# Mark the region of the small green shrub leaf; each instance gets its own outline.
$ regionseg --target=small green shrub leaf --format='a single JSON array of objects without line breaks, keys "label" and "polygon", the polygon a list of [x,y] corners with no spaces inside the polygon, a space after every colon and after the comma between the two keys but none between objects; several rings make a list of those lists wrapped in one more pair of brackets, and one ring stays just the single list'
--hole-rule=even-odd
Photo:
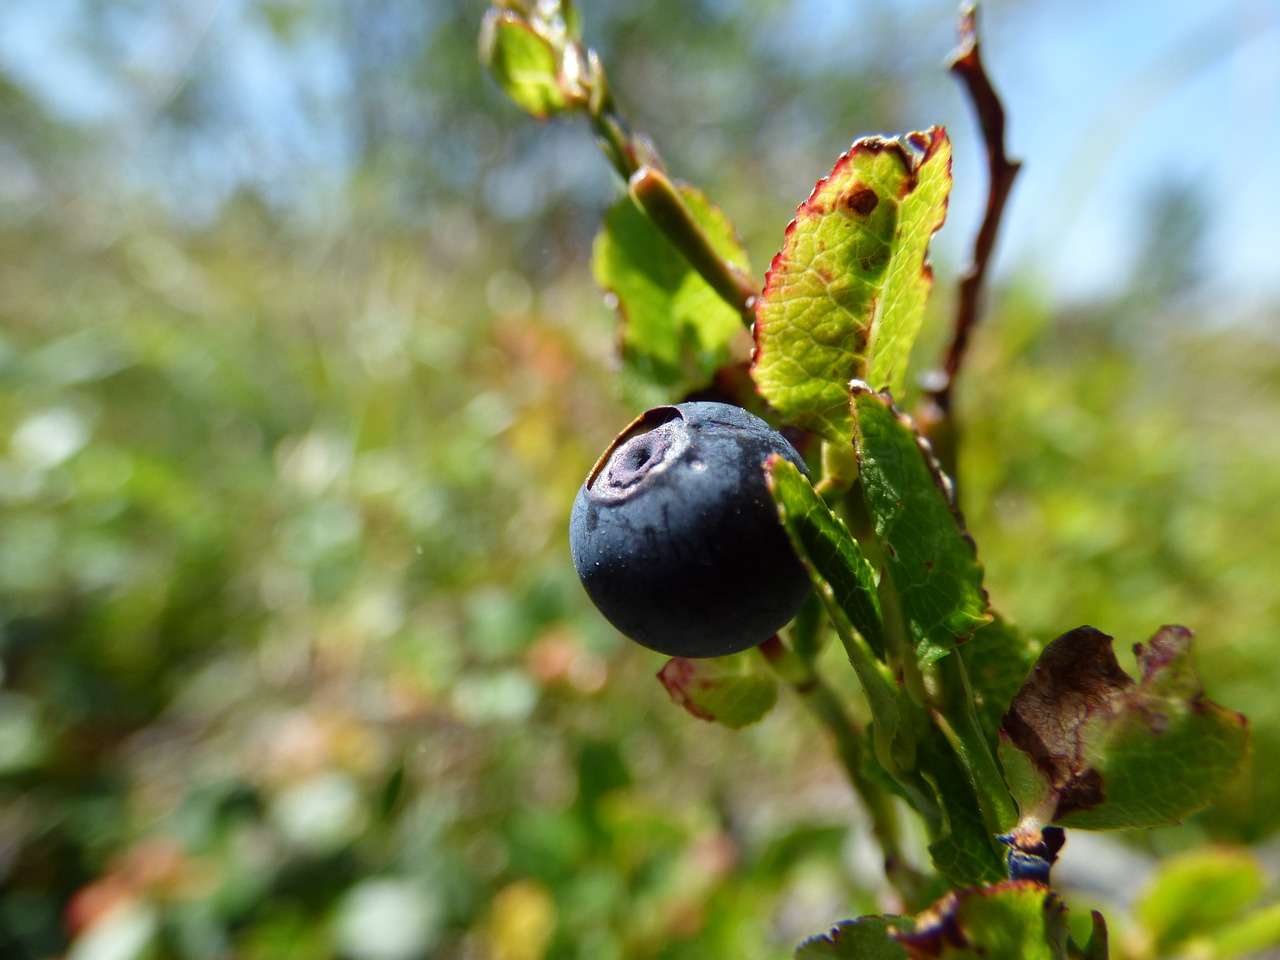
[{"label": "small green shrub leaf", "polygon": [[[775,454],[767,464],[767,481],[782,523],[799,558],[809,572],[817,592],[840,629],[849,624],[870,643],[882,643],[882,630],[873,570],[842,521],[820,499],[809,482],[792,463]],[[861,681],[879,734],[890,744],[898,734],[902,719],[898,692],[880,663],[874,660],[870,651],[856,643],[849,651],[850,660]]]},{"label": "small green shrub leaf", "polygon": [[[1189,955],[1201,953],[1187,948],[1194,940],[1210,938],[1239,924],[1261,898],[1267,886],[1266,874],[1258,859],[1244,848],[1211,847],[1188,851],[1161,864],[1135,905],[1135,914],[1155,956]],[[1211,956],[1231,956],[1214,951]],[[1275,944],[1259,944],[1255,949]]]},{"label": "small green shrub leaf", "polygon": [[[624,197],[612,207],[595,242],[591,264],[596,281],[612,296],[621,319],[622,391],[627,398],[648,405],[672,400],[706,384],[717,370],[729,361],[734,338],[746,338],[740,314],[719,297],[660,230],[645,215],[629,197]],[[747,256],[735,235],[731,220],[699,191],[688,185],[679,185],[679,195],[718,253],[727,260],[747,270]]]},{"label": "small green shrub leaf", "polygon": [[1060,636],[1046,647],[1003,720],[1000,752],[1011,789],[1024,817],[1088,829],[1148,827],[1174,823],[1208,803],[1214,792],[1236,773],[1246,753],[1247,729],[1245,718],[1206,699],[1190,660],[1191,633],[1181,626],[1164,626],[1144,645],[1134,646],[1141,677],[1136,683],[1117,663],[1111,637],[1085,625]]},{"label": "small green shrub leaf", "polygon": [[834,442],[849,441],[853,428],[847,394],[850,379],[866,380],[873,388],[901,393],[909,357],[933,280],[926,258],[930,238],[944,222],[950,185],[951,147],[944,131],[936,128],[897,139],[867,138],[857,141],[801,206],[787,230],[781,252],[774,258],[757,304],[756,347],[753,376],[761,394],[788,419]]},{"label": "small green shrub leaf", "polygon": [[780,457],[771,459],[769,466],[770,491],[779,507],[780,516],[803,563],[830,588],[831,598],[851,624],[878,655],[883,653],[883,629],[877,592],[875,571],[842,520],[831,511],[816,493],[810,483],[793,464]]},{"label": "small green shrub leaf", "polygon": [[888,397],[856,384],[853,390],[853,408],[856,415],[856,442],[866,503],[885,557],[886,571],[898,594],[905,622],[921,662],[929,663],[945,655],[990,619],[976,550],[953,503],[950,484],[911,422],[899,414]]},{"label": "small green shrub leaf", "polygon": [[1194,948],[1202,955],[1224,960],[1251,955],[1274,955],[1276,947],[1280,946],[1280,903],[1274,901],[1240,917],[1231,923],[1195,941]]},{"label": "small green shrub leaf", "polygon": [[1005,850],[986,828],[973,788],[952,747],[935,727],[920,745],[920,767],[924,778],[932,788],[943,819],[927,846],[935,868],[953,888],[1006,879]]},{"label": "small green shrub leaf", "polygon": [[[796,960],[977,960],[1064,960],[1081,952],[1069,945],[1065,906],[1056,894],[1035,882],[1006,882],[951,892],[916,917],[870,916],[840,923],[828,934],[807,940],[796,953]],[[1095,917],[1095,941],[1101,920]]]},{"label": "small green shrub leaf", "polygon": [[1035,663],[1038,648],[1021,634],[1017,628],[994,612],[992,621],[978,628],[969,640],[959,648],[973,689],[977,716],[994,750],[998,742],[998,734],[1004,714]]},{"label": "small green shrub leaf", "polygon": [[559,77],[559,58],[551,42],[518,13],[508,10],[489,10],[483,22],[480,37],[480,58],[504,92],[526,112],[538,118],[545,118],[565,110],[569,104]]},{"label": "small green shrub leaf", "polygon": [[777,701],[777,683],[772,675],[757,668],[758,659],[749,653],[708,659],[671,658],[657,676],[675,703],[683,707],[693,716],[735,729],[757,722],[769,713]]},{"label": "small green shrub leaf", "polygon": [[813,937],[803,943],[796,952],[794,960],[907,960],[911,954],[894,938],[894,932],[911,931],[915,921],[907,917],[883,916],[867,916],[858,919],[841,922],[827,934]]},{"label": "small green shrub leaf", "polygon": [[1007,882],[950,893],[916,918],[915,930],[896,936],[914,960],[1064,960],[1069,956],[1066,909],[1059,897],[1039,883]]}]

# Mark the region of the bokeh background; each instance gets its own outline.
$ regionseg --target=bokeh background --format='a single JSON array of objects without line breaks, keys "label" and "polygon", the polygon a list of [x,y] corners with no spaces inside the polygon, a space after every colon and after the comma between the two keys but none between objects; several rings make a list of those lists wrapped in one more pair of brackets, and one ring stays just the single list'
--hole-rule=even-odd
[{"label": "bokeh background", "polygon": [[[0,33],[0,954],[7,958],[349,958],[353,960],[776,957],[840,918],[881,909],[875,856],[823,735],[786,696],[766,722],[735,734],[684,715],[652,679],[662,659],[620,640],[588,606],[568,562],[565,528],[573,495],[600,448],[633,415],[611,379],[614,322],[589,276],[590,238],[619,187],[581,122],[531,122],[503,98],[475,61],[479,0],[4,0]],[[1214,3],[992,0],[981,13],[987,61],[1010,110],[1011,151],[1022,159],[986,320],[960,385],[963,502],[996,605],[1040,639],[1091,622],[1128,647],[1168,621],[1193,627],[1209,694],[1252,717],[1255,739],[1250,771],[1188,825],[1109,841],[1073,834],[1062,869],[1073,909],[1104,903],[1118,928],[1152,858],[1207,842],[1246,845],[1272,863],[1280,808],[1280,274],[1274,225],[1280,221],[1280,8],[1267,0]],[[854,136],[947,124],[957,148],[951,218],[935,246],[938,286],[917,371],[935,359],[985,188],[979,145],[964,99],[942,66],[955,36],[950,2],[824,3],[813,0],[581,0],[587,41],[601,52],[624,110],[656,140],[674,172],[702,186],[735,220],[759,277],[796,206]]]}]

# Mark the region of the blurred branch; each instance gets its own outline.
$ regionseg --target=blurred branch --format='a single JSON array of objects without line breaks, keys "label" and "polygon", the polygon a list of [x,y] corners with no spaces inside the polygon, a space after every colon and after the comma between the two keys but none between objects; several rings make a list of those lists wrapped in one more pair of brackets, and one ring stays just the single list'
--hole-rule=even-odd
[{"label": "blurred branch", "polygon": [[842,766],[871,821],[872,831],[883,852],[886,877],[908,906],[920,904],[923,896],[924,878],[903,856],[897,811],[890,796],[876,784],[867,778],[863,771],[863,732],[845,710],[839,697],[814,670],[812,666],[788,647],[776,634],[758,648],[774,673],[791,688],[805,706],[831,734]]},{"label": "blurred branch", "polygon": [[[934,373],[926,387],[928,402],[934,407],[921,419],[934,425],[930,432],[949,436],[954,429],[951,423],[953,392],[973,330],[979,319],[982,289],[1008,197],[1021,164],[1008,158],[1005,151],[1005,110],[982,61],[977,26],[977,7],[971,4],[962,9],[959,25],[960,41],[948,67],[966,88],[980,126],[988,160],[988,191],[985,213],[975,240],[970,264],[961,280],[952,339],[941,370]],[[937,444],[945,471],[954,476],[954,453],[946,442]]]}]

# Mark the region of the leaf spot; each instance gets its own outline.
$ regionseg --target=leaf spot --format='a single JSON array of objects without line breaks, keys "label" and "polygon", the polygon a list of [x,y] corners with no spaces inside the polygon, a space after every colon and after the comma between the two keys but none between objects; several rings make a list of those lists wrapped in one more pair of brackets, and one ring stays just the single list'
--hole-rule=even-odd
[{"label": "leaf spot", "polygon": [[840,198],[841,207],[848,212],[858,217],[866,217],[875,209],[879,202],[879,198],[873,188],[861,183],[857,183]]}]

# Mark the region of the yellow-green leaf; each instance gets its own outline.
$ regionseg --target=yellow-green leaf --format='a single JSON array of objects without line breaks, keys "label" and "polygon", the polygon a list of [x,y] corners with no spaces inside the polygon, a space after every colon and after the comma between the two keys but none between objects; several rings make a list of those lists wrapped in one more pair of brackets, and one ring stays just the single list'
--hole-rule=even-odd
[{"label": "yellow-green leaf", "polygon": [[933,281],[926,257],[930,239],[944,221],[950,186],[951,147],[944,131],[936,128],[897,139],[867,138],[857,141],[801,206],[786,233],[783,248],[773,261],[757,306],[756,349],[753,376],[760,392],[785,418],[835,442],[850,440],[853,428],[848,402],[849,380],[865,380],[875,389],[901,393],[908,361]]},{"label": "yellow-green leaf", "polygon": [[705,659],[671,658],[657,676],[675,703],[683,707],[693,716],[735,729],[757,722],[770,712],[777,700],[777,680],[759,667],[759,658],[750,651],[743,654]]},{"label": "yellow-green leaf", "polygon": [[1135,903],[1135,914],[1158,957],[1192,953],[1184,948],[1191,941],[1211,937],[1237,924],[1261,899],[1267,884],[1265,870],[1252,852],[1242,848],[1210,847],[1188,851],[1161,864]]}]

